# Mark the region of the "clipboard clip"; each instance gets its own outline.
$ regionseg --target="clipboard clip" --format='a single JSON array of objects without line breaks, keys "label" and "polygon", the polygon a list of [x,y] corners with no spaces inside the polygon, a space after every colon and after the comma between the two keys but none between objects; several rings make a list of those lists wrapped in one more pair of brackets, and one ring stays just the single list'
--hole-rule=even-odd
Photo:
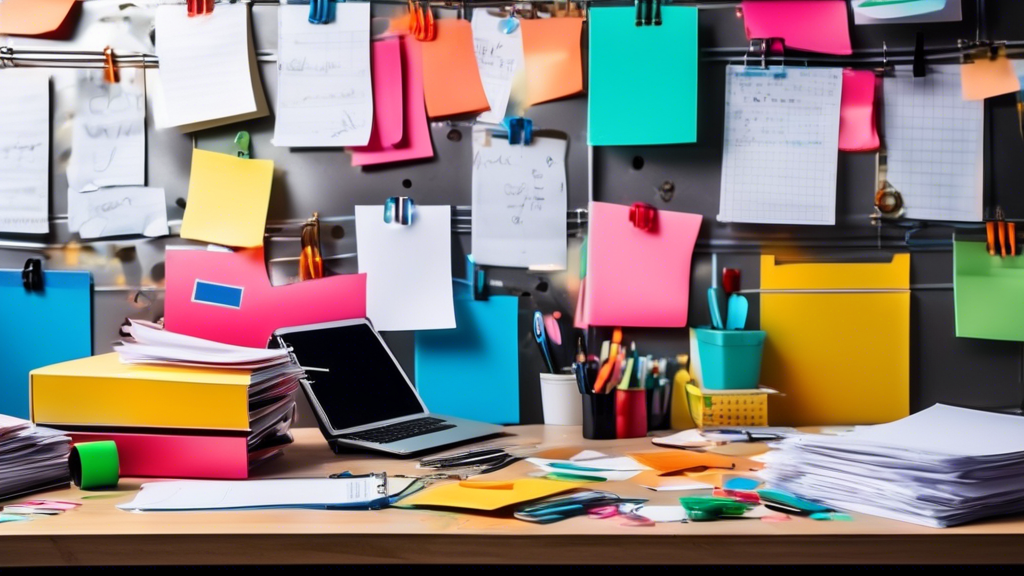
[{"label": "clipboard clip", "polygon": [[24,287],[27,292],[43,292],[42,263],[40,259],[31,258],[26,260],[22,273],[22,282]]},{"label": "clipboard clip", "polygon": [[635,0],[636,13],[635,24],[637,27],[646,26],[659,26],[662,24],[661,7],[661,0]]},{"label": "clipboard clip", "polygon": [[649,232],[654,232],[657,228],[657,220],[658,210],[650,204],[641,202],[637,202],[631,205],[629,212],[629,220],[633,225],[637,229]]},{"label": "clipboard clip", "polygon": [[107,83],[114,84],[119,82],[119,71],[115,62],[113,49],[110,46],[106,46],[103,51],[105,61],[104,68],[104,78]]},{"label": "clipboard clip", "polygon": [[186,0],[188,17],[193,17],[199,15],[205,15],[212,14],[214,8],[215,0]]},{"label": "clipboard clip", "polygon": [[403,196],[394,196],[388,198],[385,203],[383,217],[384,222],[390,224],[396,224],[406,226],[411,225],[415,208],[415,204],[412,198]]}]

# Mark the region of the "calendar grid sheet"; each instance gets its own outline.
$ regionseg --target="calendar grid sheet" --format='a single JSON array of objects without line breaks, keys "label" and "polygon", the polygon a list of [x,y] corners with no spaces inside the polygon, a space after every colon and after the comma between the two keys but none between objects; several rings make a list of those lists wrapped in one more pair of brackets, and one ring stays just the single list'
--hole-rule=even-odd
[{"label": "calendar grid sheet", "polygon": [[842,84],[842,69],[771,68],[766,71],[731,65],[727,70],[727,90],[719,221],[730,222],[822,225],[834,225],[838,148],[838,132]]},{"label": "calendar grid sheet", "polygon": [[961,93],[959,66],[938,66],[930,69],[924,78],[914,78],[910,70],[901,68],[884,82],[885,114],[885,138],[889,183],[901,193],[906,207],[905,217],[926,220],[981,221],[983,217],[983,159],[984,101],[963,101]]}]

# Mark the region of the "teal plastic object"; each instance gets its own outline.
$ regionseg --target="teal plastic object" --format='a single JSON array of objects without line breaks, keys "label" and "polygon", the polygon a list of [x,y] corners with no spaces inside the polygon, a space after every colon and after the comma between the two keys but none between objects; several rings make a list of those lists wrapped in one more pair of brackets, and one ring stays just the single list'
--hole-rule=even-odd
[{"label": "teal plastic object", "polygon": [[714,390],[753,389],[758,387],[764,341],[767,333],[759,330],[721,330],[700,328],[695,330],[699,348],[702,384],[705,389]]}]

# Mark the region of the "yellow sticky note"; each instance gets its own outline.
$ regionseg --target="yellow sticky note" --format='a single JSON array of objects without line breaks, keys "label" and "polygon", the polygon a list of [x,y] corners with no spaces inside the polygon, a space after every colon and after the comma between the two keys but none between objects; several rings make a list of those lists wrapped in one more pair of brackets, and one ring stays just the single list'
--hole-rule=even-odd
[{"label": "yellow sticky note", "polygon": [[230,155],[194,149],[187,202],[180,233],[183,238],[234,247],[262,247],[273,176],[274,162],[269,160],[243,159]]},{"label": "yellow sticky note", "polygon": [[975,57],[973,63],[966,63],[961,66],[962,95],[964,100],[979,100],[1019,91],[1021,88],[1020,81],[1011,62],[1002,51],[997,58]]},{"label": "yellow sticky note", "polygon": [[767,332],[760,383],[784,393],[769,399],[768,420],[773,425],[815,425],[872,424],[892,421],[909,415],[909,323],[910,317],[909,254],[896,254],[891,263],[822,264],[777,264],[774,256],[762,255],[761,329]]},{"label": "yellow sticky note", "polygon": [[458,508],[486,511],[492,511],[505,507],[546,497],[577,488],[583,484],[539,479],[521,479],[513,482],[511,488],[496,489],[493,482],[476,482],[468,481],[436,485],[405,498],[399,503],[403,506],[424,506]]}]

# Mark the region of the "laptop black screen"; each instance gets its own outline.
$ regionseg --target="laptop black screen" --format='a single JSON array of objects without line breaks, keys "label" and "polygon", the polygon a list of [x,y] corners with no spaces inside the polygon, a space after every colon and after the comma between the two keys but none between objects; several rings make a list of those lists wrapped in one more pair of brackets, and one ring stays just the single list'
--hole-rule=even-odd
[{"label": "laptop black screen", "polygon": [[360,324],[284,334],[280,338],[291,348],[300,365],[307,368],[306,374],[312,391],[333,430],[341,430],[405,416],[424,413],[424,408],[382,342],[368,325]]}]

